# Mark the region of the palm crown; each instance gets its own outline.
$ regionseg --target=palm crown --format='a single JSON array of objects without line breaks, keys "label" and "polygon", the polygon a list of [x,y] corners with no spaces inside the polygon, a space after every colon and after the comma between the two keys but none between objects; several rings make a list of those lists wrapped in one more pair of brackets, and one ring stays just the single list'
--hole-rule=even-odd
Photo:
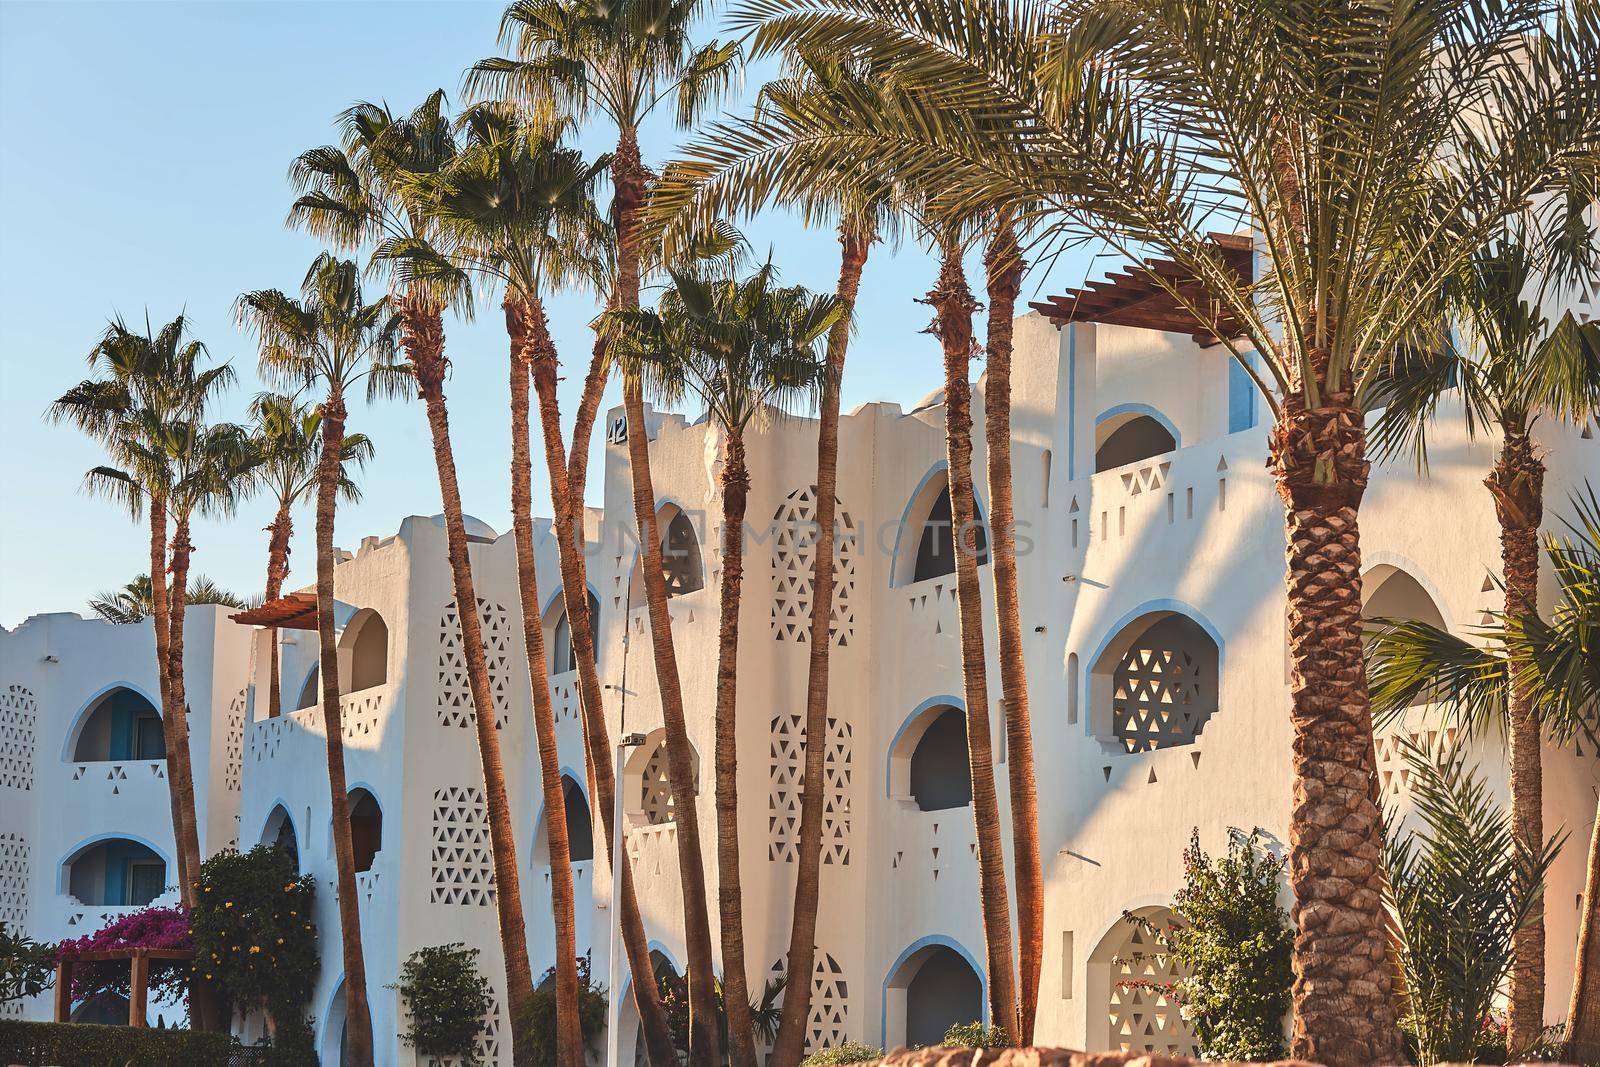
[{"label": "palm crown", "polygon": [[[258,456],[257,475],[279,504],[291,506],[305,498],[316,486],[318,461],[321,448],[321,414],[315,407],[283,394],[264,393],[257,396],[251,403],[252,445]],[[364,434],[347,434],[342,441],[342,472],[339,489],[342,498],[352,502],[360,499],[360,487],[349,475],[350,467],[364,467],[374,454],[372,442]]]}]

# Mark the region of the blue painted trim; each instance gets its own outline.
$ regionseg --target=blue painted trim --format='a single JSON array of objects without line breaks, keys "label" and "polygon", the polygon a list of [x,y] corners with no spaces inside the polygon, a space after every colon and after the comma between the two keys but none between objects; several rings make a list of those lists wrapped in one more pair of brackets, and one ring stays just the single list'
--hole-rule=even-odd
[{"label": "blue painted trim", "polygon": [[[384,812],[383,805],[376,788],[365,780],[358,780],[354,782],[347,782],[346,798],[348,803],[348,798],[357,790],[364,790],[372,797],[379,808],[380,816],[380,834],[381,836],[381,822]],[[334,839],[332,824],[331,803],[330,801],[330,814],[326,824],[328,847],[325,855],[332,856]],[[383,847],[380,835],[380,845],[378,854],[382,853]]]},{"label": "blue painted trim", "polygon": [[1178,429],[1167,416],[1151,405],[1137,402],[1128,402],[1111,407],[1100,413],[1095,420],[1096,427],[1108,420],[1124,414],[1131,414],[1148,416],[1163,426],[1172,436],[1175,448],[1182,448],[1182,438]]},{"label": "blue painted trim", "polygon": [[[948,483],[948,459],[940,459],[924,474],[908,498],[897,527],[890,569],[891,587],[909,583],[900,583],[896,576],[900,568],[902,539],[911,521],[912,513],[928,484],[936,477],[942,476]],[[992,544],[993,539],[985,518],[988,510],[978,489],[974,486],[974,501],[978,521],[984,530],[986,544]],[[919,539],[922,520],[918,519]]]},{"label": "blue painted trim", "polygon": [[1102,631],[1100,640],[1086,661],[1080,659],[1079,682],[1080,725],[1086,734],[1093,735],[1094,711],[1092,704],[1092,678],[1098,671],[1099,662],[1109,644],[1131,624],[1143,616],[1159,612],[1167,612],[1183,615],[1202,629],[1211,639],[1217,648],[1218,664],[1218,710],[1224,706],[1226,640],[1205,615],[1186,602],[1172,598],[1160,598],[1145,602],[1127,612]]},{"label": "blue painted trim", "polygon": [[[320,651],[313,664],[302,677],[299,685],[293,692],[294,700],[298,702],[301,694],[313,675],[320,670]],[[280,694],[280,714],[287,715],[301,709],[297,707],[293,708],[286,708],[282,699],[283,694]],[[319,704],[321,699],[320,678],[317,695]]]},{"label": "blue painted trim", "polygon": [[258,835],[258,843],[264,843],[262,839],[266,833],[267,825],[272,819],[274,812],[280,808],[284,811],[294,833],[296,842],[297,850],[303,848],[304,842],[300,829],[294,818],[293,809],[282,796],[278,795],[270,804],[266,818],[261,826],[261,831]]},{"label": "blue painted trim", "polygon": [[987,1026],[990,1020],[990,1007],[988,999],[988,979],[984,967],[980,965],[976,957],[954,938],[946,935],[934,934],[920,938],[905,949],[892,964],[883,980],[880,998],[880,1047],[888,1048],[887,1027],[887,991],[895,977],[910,957],[925,948],[936,946],[949,948],[963,958],[981,981],[983,1022]]},{"label": "blue painted trim", "polygon": [[328,1050],[325,1048],[331,1024],[332,1008],[340,993],[345,989],[346,975],[342,972],[334,985],[324,1004],[324,1009],[319,1017],[321,1025],[321,1033],[317,1042],[319,1056]]},{"label": "blue painted trim", "polygon": [[138,834],[127,832],[112,831],[95,835],[81,841],[61,857],[57,864],[57,893],[63,895],[70,893],[70,884],[67,867],[85,852],[97,844],[110,841],[127,841],[142,845],[157,855],[165,865],[167,874],[174,874],[173,858],[163,849],[154,842]]},{"label": "blue painted trim", "polygon": [[966,707],[963,699],[950,695],[942,695],[928,698],[920,703],[903,721],[895,733],[885,755],[885,797],[892,797],[892,770],[894,755],[901,738],[912,725],[927,712],[936,707],[949,707],[965,713]]},{"label": "blue painted trim", "polygon": [[[647,943],[647,953],[653,953],[658,952],[665,957],[675,972],[682,975],[683,971],[675,956],[664,943],[651,938]],[[632,978],[631,969],[625,967],[622,988],[623,1003],[626,1003],[631,991]]]},{"label": "blue painted trim", "polygon": [[[541,619],[547,614],[556,600],[564,596],[564,586],[557,586],[555,590],[545,598],[539,614]],[[585,584],[586,588],[598,605],[601,599],[598,589],[593,582],[586,579]]]},{"label": "blue painted trim", "polygon": [[158,717],[162,717],[162,707],[158,700],[153,698],[143,687],[135,683],[124,681],[116,681],[103,686],[84,702],[72,718],[70,727],[67,732],[61,758],[61,762],[74,763],[74,751],[82,730],[89,718],[103,700],[114,691],[126,689],[143,698]]},{"label": "blue painted trim", "polygon": [[[593,812],[585,782],[585,777],[566,765],[561,765],[559,773],[563,779],[571,779],[580,792],[586,806],[590,809],[591,823],[593,823]],[[541,797],[533,824],[535,836],[539,827],[544,821],[547,805],[543,798],[541,789]],[[530,854],[532,849],[532,841],[529,844]]]}]

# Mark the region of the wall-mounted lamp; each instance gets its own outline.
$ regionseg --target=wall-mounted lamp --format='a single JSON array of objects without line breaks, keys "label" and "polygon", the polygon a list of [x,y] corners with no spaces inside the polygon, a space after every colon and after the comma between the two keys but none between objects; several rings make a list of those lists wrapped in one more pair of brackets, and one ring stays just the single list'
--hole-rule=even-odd
[{"label": "wall-mounted lamp", "polygon": [[53,664],[59,662],[58,658],[53,654],[48,654],[43,657],[43,662]]}]

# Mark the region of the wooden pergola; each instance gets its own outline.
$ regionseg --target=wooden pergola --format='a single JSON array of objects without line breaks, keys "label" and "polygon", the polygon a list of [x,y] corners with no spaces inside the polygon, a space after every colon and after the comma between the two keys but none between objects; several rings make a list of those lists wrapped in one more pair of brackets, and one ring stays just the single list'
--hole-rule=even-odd
[{"label": "wooden pergola", "polygon": [[230,615],[230,619],[241,624],[286,629],[314,630],[317,626],[316,617],[317,599],[314,593],[293,592],[245,611]]},{"label": "wooden pergola", "polygon": [[146,1026],[149,980],[152,961],[192,961],[197,956],[194,949],[167,949],[139,947],[82,952],[58,957],[55,985],[54,1016],[56,1022],[70,1021],[72,1002],[71,988],[73,972],[77,964],[129,961],[131,970],[128,1026],[142,1028]]},{"label": "wooden pergola", "polygon": [[[1103,279],[1029,305],[1060,327],[1072,322],[1091,322],[1130,326],[1189,335],[1204,348],[1240,333],[1240,324],[1202,280],[1171,259],[1152,259],[1141,265],[1112,272]],[[1213,233],[1209,238],[1217,247],[1228,269],[1245,285],[1253,280],[1253,243],[1248,235]]]}]

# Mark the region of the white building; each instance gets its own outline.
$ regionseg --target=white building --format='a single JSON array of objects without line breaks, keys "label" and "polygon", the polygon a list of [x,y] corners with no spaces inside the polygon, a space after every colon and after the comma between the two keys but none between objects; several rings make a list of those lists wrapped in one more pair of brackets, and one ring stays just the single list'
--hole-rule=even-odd
[{"label": "white building", "polygon": [[[1031,313],[1016,323],[1013,452],[1023,618],[1048,898],[1038,1040],[1072,1047],[1188,1050],[1183,1024],[1167,1006],[1118,987],[1139,934],[1123,911],[1159,914],[1181,883],[1181,855],[1192,828],[1216,851],[1232,826],[1286,838],[1291,786],[1282,510],[1265,464],[1265,428],[1254,395],[1220,348],[1133,326],[1064,324]],[[983,1013],[983,958],[949,532],[941,397],[911,409],[869,403],[842,419],[839,500],[847,536],[838,561],[821,916],[811,1031],[814,1042],[924,1043]],[[368,538],[336,571],[348,778],[353,796],[365,949],[379,1063],[411,1066],[418,1058],[394,1036],[403,1011],[388,983],[415,948],[459,940],[483,950],[484,971],[501,984],[487,823],[442,524],[413,516],[389,539]],[[117,902],[89,847],[116,838],[172,855],[160,761],[86,748],[97,701],[113,690],[155,693],[148,630],[45,615],[0,640],[5,755],[3,916],[48,939],[92,928]],[[753,438],[740,671],[740,826],[751,988],[783,969],[794,871],[806,675],[815,422],[780,420]],[[312,1010],[326,1062],[337,1062],[343,1005],[314,633],[283,629],[282,717],[266,718],[266,635],[193,608],[188,654],[206,848],[282,840],[319,879],[323,964]],[[1490,441],[1468,442],[1449,411],[1439,421],[1425,477],[1406,461],[1375,469],[1361,514],[1369,613],[1422,617],[1464,634],[1498,606],[1499,531],[1482,478],[1494,458]],[[589,570],[611,734],[646,733],[622,780],[628,849],[652,946],[679,968],[684,960],[674,825],[659,757],[661,718],[635,553],[625,418],[609,413],[601,509],[589,513]],[[686,708],[702,781],[711,773],[719,562],[717,479],[723,444],[712,426],[651,413],[652,464],[675,592],[670,604]],[[548,876],[512,539],[472,523],[473,563],[511,793],[536,977],[552,962]],[[537,562],[558,734],[575,842],[579,946],[603,977],[612,921],[609,874],[589,832],[576,676],[569,668],[554,542],[542,525]],[[1546,832],[1570,835],[1547,889],[1549,1019],[1565,1015],[1585,855],[1600,770],[1592,752],[1546,750]],[[1570,489],[1600,472],[1596,430],[1540,423],[1552,527]],[[1403,806],[1408,788],[1392,738],[1430,729],[1425,708],[1377,741],[1385,796]],[[1493,737],[1479,745],[1482,769],[1504,795],[1504,751]],[[715,878],[712,796],[699,800],[708,877]],[[500,1008],[486,1042],[489,1062],[510,1063]],[[626,1062],[639,1022],[625,1000],[620,1034]],[[991,670],[991,714],[1000,715],[998,670]],[[976,468],[984,469],[979,382]]]}]

